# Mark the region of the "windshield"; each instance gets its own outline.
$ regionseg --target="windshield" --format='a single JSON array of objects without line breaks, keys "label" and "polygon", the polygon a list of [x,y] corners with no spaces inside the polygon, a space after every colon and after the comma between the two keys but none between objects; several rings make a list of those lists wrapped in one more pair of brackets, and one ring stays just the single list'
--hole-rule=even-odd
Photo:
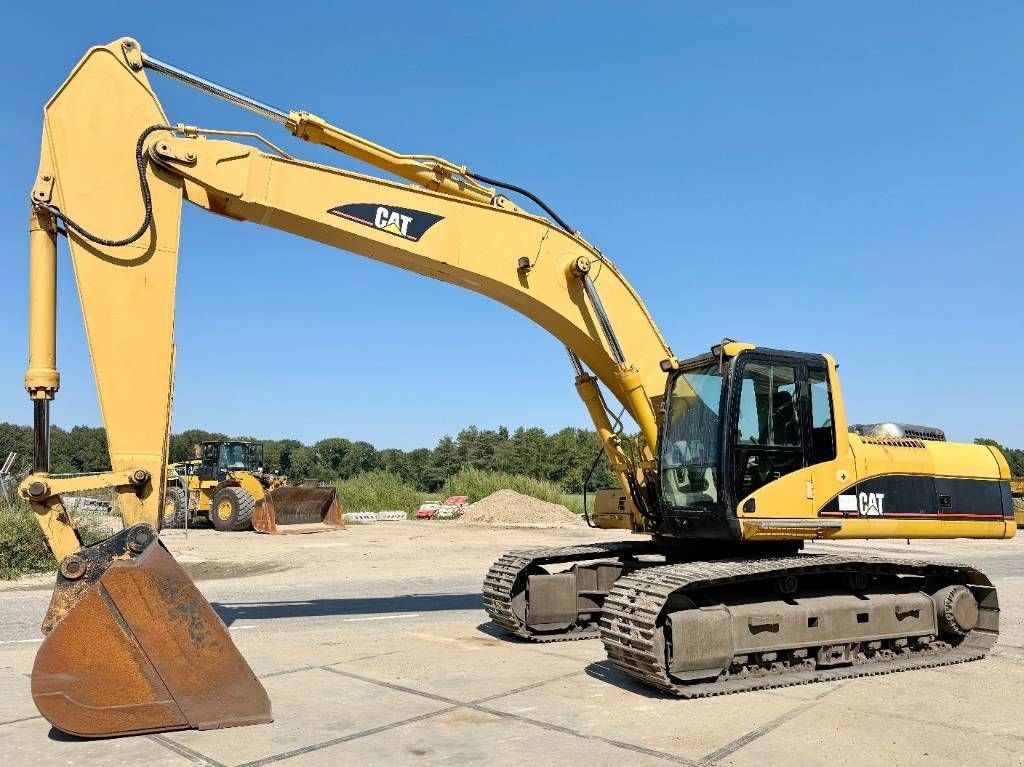
[{"label": "windshield", "polygon": [[717,363],[682,373],[675,378],[669,397],[667,425],[662,443],[661,460],[662,495],[665,503],[676,508],[706,509],[718,504],[720,416],[722,379]]},{"label": "windshield", "polygon": [[220,451],[218,463],[219,467],[231,470],[241,470],[248,469],[250,465],[250,450],[251,446],[243,443],[223,443],[220,447]]}]

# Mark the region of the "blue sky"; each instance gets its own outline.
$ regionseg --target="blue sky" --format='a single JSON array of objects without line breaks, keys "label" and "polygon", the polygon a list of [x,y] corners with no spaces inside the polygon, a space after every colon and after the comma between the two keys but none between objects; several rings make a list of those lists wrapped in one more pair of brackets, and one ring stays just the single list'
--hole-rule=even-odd
[{"label": "blue sky", "polygon": [[[41,107],[88,46],[132,34],[153,55],[285,109],[305,109],[399,151],[436,154],[537,192],[615,261],[639,291],[678,356],[697,354],[722,336],[838,356],[851,421],[900,420],[942,426],[955,440],[984,435],[1024,447],[1022,323],[1024,218],[1022,214],[1024,6],[1014,3],[648,3],[303,3],[291,9],[276,3],[180,3],[170,7],[91,2],[71,4],[45,17],[24,2],[6,8],[0,64],[5,75],[0,102],[0,226],[6,234],[0,271],[0,421],[30,423],[32,410],[21,386],[26,354],[27,196],[37,165]],[[464,426],[537,425],[550,429],[586,423],[563,348],[518,314],[474,294],[254,225],[234,223],[185,207],[177,304],[178,362],[174,426],[309,440],[335,435],[369,440],[381,448],[426,446]],[[70,262],[62,243],[58,364],[63,383],[52,413],[59,426],[100,423]],[[359,169],[338,154],[304,144],[268,122],[151,74],[170,121],[260,132],[302,157]],[[209,343],[233,328],[223,348]]]}]

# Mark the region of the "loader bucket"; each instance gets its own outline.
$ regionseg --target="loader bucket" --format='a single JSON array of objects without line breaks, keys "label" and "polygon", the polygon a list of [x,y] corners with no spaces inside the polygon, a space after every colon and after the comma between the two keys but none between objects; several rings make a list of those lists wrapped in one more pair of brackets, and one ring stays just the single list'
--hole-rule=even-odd
[{"label": "loader bucket", "polygon": [[271,722],[272,714],[267,694],[234,644],[223,622],[147,524],[136,525],[64,559],[42,630],[47,634],[36,656],[31,678],[33,700],[41,714],[57,729],[80,737],[104,737],[194,728],[207,729]]},{"label": "loader bucket", "polygon": [[252,518],[253,529],[265,533],[302,533],[325,532],[341,528],[344,524],[335,487],[279,487],[266,496],[262,503],[258,503]]}]

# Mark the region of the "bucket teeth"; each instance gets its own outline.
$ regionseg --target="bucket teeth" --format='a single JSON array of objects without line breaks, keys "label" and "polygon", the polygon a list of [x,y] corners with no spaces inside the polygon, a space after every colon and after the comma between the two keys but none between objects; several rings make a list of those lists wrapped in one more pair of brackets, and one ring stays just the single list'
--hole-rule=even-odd
[{"label": "bucket teeth", "polygon": [[41,714],[56,728],[75,736],[100,737],[191,728],[209,729],[273,721],[267,694],[237,649],[222,621],[148,525],[142,523],[75,554],[81,561],[61,570],[44,626],[47,635],[37,654],[32,674],[32,697]]}]

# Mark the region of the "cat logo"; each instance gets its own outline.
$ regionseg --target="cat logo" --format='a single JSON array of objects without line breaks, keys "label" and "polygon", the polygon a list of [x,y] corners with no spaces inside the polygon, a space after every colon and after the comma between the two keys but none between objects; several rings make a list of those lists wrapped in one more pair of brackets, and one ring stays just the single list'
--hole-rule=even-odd
[{"label": "cat logo", "polygon": [[374,223],[376,227],[406,237],[409,223],[412,221],[412,217],[396,211],[389,212],[387,208],[379,206],[375,214]]},{"label": "cat logo", "polygon": [[884,516],[883,505],[885,493],[872,493],[860,492],[858,496],[858,509],[861,516]]},{"label": "cat logo", "polygon": [[416,210],[371,203],[353,203],[335,207],[327,211],[332,214],[414,242],[419,241],[432,226],[444,218],[435,214]]}]

